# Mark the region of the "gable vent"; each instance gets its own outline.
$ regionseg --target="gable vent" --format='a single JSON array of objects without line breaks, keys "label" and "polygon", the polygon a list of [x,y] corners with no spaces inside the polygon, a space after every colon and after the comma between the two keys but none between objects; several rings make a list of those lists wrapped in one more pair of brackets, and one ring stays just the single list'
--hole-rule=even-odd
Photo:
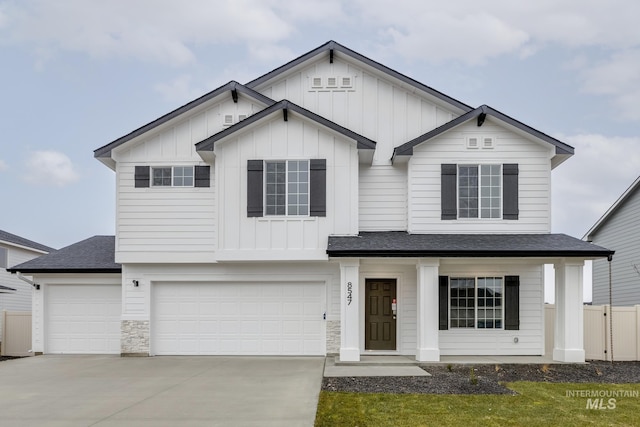
[{"label": "gable vent", "polygon": [[482,147],[483,149],[494,148],[494,138],[492,137],[485,137],[483,138]]},{"label": "gable vent", "polygon": [[475,149],[479,148],[479,141],[477,137],[468,137],[467,140],[467,148],[471,149]]},{"label": "gable vent", "polygon": [[327,80],[327,87],[337,87],[338,78],[336,77],[329,77]]},{"label": "gable vent", "polygon": [[241,114],[239,115],[238,116],[238,121],[240,121],[244,120],[249,116],[246,114]]},{"label": "gable vent", "polygon": [[233,115],[227,114],[228,115],[224,115],[224,119],[223,124],[225,126],[229,126],[233,124]]},{"label": "gable vent", "polygon": [[312,87],[317,88],[321,88],[322,86],[322,78],[320,77],[316,77],[312,78]]},{"label": "gable vent", "polygon": [[352,87],[352,81],[351,77],[342,77],[341,80],[341,87],[345,88],[349,88]]}]

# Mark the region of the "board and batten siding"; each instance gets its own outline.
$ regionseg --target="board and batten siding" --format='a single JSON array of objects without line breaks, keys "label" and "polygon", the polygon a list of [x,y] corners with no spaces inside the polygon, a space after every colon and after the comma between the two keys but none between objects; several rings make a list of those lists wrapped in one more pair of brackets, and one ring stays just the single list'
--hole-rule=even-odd
[{"label": "board and batten siding", "polygon": [[458,261],[458,265],[441,265],[439,274],[451,277],[503,277],[509,275],[520,276],[520,308],[519,317],[520,323],[519,330],[486,330],[459,328],[453,328],[439,331],[439,339],[441,355],[544,355],[544,302],[543,265],[493,264],[489,263],[473,265],[470,261],[467,265]]},{"label": "board and batten siding", "polygon": [[[219,224],[219,249],[216,255],[217,260],[305,260],[327,259],[326,251],[328,235],[349,235],[358,233],[358,156],[355,142],[347,139],[312,122],[290,114],[286,123],[280,115],[255,127],[246,128],[231,138],[216,146],[217,190],[221,200]],[[309,159],[326,159],[326,217],[302,216],[275,216],[247,217],[247,160],[305,160]]]},{"label": "board and batten siding", "polygon": [[[274,81],[266,87],[257,88],[261,93],[277,101],[287,99],[307,109],[368,138],[377,142],[374,164],[390,164],[394,148],[457,117],[452,111],[418,94],[415,88],[400,85],[389,76],[385,76],[378,72],[367,71],[351,62],[341,58],[335,58],[332,64],[326,58],[322,58],[301,69]],[[338,77],[337,87],[327,87],[328,78]],[[349,87],[344,87],[340,84],[343,77],[350,78],[353,84]],[[322,87],[314,88],[311,83],[314,78],[322,79]]]},{"label": "board and batten siding", "polygon": [[[408,168],[410,198],[408,218],[410,232],[419,233],[547,233],[551,232],[550,197],[551,167],[550,162],[552,148],[528,140],[487,120],[482,127],[477,127],[475,121],[471,121],[436,138],[415,147]],[[509,164],[518,164],[519,172],[519,220],[487,219],[441,220],[441,164]],[[485,137],[495,138],[495,147],[491,149],[467,149],[467,137]]]},{"label": "board and batten siding", "polygon": [[[625,306],[640,305],[640,189],[636,189],[626,201],[610,216],[593,237],[593,243],[600,246],[614,250],[615,254],[612,259],[612,292],[614,305]],[[599,305],[609,304],[609,268],[607,259],[593,260],[593,305]]]},{"label": "board and batten siding", "polygon": [[407,227],[407,164],[397,164],[392,166],[388,165],[370,166],[360,165],[359,178],[359,231],[405,231]]}]

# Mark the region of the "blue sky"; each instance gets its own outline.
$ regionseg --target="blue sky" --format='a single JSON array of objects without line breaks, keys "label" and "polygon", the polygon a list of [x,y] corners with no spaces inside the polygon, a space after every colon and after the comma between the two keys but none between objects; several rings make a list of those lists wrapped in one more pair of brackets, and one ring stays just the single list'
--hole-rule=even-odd
[{"label": "blue sky", "polygon": [[182,2],[163,0],[92,1],[88,0],[0,0],[0,185],[3,195],[0,204],[0,228],[53,247],[62,247],[96,234],[114,234],[114,173],[92,157],[94,150],[232,79],[245,83],[332,39],[356,51],[474,107],[484,103],[575,147],[577,154],[553,172],[553,231],[581,237],[640,173],[640,33],[637,29],[640,1],[539,0],[535,2],[396,0],[308,0],[301,2],[270,0],[186,0]]}]

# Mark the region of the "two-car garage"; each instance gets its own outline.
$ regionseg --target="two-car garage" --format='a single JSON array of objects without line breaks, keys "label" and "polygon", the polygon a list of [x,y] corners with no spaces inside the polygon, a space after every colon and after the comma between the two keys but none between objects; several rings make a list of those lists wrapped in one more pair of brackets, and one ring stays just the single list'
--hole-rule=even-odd
[{"label": "two-car garage", "polygon": [[[285,283],[226,282],[173,283],[150,283],[150,350],[150,355],[325,355],[325,288],[323,282]],[[110,284],[47,285],[44,301],[44,352],[60,354],[120,354],[121,347],[122,285]]]}]

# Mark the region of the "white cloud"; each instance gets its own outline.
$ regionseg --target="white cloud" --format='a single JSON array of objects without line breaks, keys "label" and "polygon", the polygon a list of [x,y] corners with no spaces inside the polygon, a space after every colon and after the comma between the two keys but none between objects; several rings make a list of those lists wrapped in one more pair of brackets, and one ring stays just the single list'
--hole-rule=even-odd
[{"label": "white cloud", "polygon": [[622,119],[640,121],[640,74],[640,48],[613,53],[606,61],[600,62],[593,67],[585,69],[582,74],[584,81],[584,90],[589,93],[600,94],[611,97],[613,105],[620,114]]},{"label": "white cloud", "polygon": [[553,192],[553,227],[554,231],[567,233],[581,238],[640,174],[640,137],[627,138],[588,134],[568,136],[559,136],[560,139],[575,147],[575,155],[552,172]]},{"label": "white cloud", "polygon": [[15,43],[25,43],[33,45],[36,53],[44,49],[50,54],[57,51],[81,52],[97,58],[124,57],[154,61],[179,66],[195,62],[194,46],[210,44],[247,44],[255,49],[263,45],[269,46],[282,40],[291,34],[294,27],[278,15],[268,3],[258,0],[222,0],[214,2],[206,0],[192,0],[187,4],[170,0],[138,0],[134,2],[123,0],[98,1],[76,0],[61,0],[53,2],[45,0],[31,0],[5,6],[7,39]]},{"label": "white cloud", "polygon": [[79,179],[79,175],[75,171],[72,162],[65,154],[54,151],[37,151],[32,153],[26,164],[27,174],[24,176],[25,180],[33,184],[37,185],[62,187]]},{"label": "white cloud", "polygon": [[0,172],[3,171],[7,170],[8,168],[7,164],[1,159],[0,160]]},{"label": "white cloud", "polygon": [[161,94],[166,100],[177,103],[184,103],[192,100],[208,92],[207,90],[194,87],[192,81],[192,76],[188,74],[184,74],[179,76],[170,82],[166,83],[160,83],[155,85],[154,89]]}]

